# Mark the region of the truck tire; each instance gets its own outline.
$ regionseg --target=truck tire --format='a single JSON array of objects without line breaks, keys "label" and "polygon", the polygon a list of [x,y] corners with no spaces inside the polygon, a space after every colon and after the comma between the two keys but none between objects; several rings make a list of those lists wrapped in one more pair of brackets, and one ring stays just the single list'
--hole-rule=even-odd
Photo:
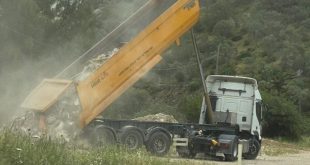
[{"label": "truck tire", "polygon": [[163,156],[169,151],[171,143],[171,137],[165,133],[161,131],[156,131],[150,135],[149,138],[146,143],[146,147],[148,151],[155,155],[159,156]]},{"label": "truck tire", "polygon": [[97,127],[91,134],[90,141],[91,139],[91,144],[92,144],[97,147],[102,147],[112,145],[116,143],[116,137],[115,133],[112,128],[107,127],[103,126],[99,126],[101,127]]},{"label": "truck tire", "polygon": [[143,135],[136,129],[138,128],[133,127],[132,128],[124,129],[120,134],[120,140],[121,144],[125,145],[129,150],[134,150],[142,147],[144,140]]},{"label": "truck tire", "polygon": [[225,160],[228,161],[233,161],[237,160],[238,154],[238,139],[236,136],[234,140],[233,139],[232,150],[232,154],[225,154]]},{"label": "truck tire", "polygon": [[249,148],[249,152],[245,154],[244,153],[244,158],[246,159],[253,160],[257,158],[255,157],[257,157],[260,150],[261,145],[257,139],[255,138],[253,138],[253,143]]}]

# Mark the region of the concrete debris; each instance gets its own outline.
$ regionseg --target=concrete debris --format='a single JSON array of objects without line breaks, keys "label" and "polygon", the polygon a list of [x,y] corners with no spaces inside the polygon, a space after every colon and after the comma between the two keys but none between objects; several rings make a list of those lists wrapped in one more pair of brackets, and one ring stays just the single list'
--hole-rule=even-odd
[{"label": "concrete debris", "polygon": [[[81,130],[79,129],[77,120],[79,119],[80,106],[77,106],[74,104],[78,98],[75,94],[75,90],[72,85],[65,93],[60,99],[60,100],[44,113],[39,113],[32,111],[27,111],[23,116],[16,118],[12,124],[11,129],[17,131],[24,133],[32,137],[36,138],[45,136],[66,141],[67,142],[72,141],[70,140],[75,139]],[[44,121],[43,128],[40,122],[40,118],[44,117]]]},{"label": "concrete debris", "polygon": [[10,128],[11,126],[11,130],[16,131],[17,131],[33,136],[39,136],[37,135],[36,135],[39,131],[37,115],[34,112],[28,111],[26,113],[19,117],[16,117],[12,122]]},{"label": "concrete debris", "polygon": [[82,72],[77,75],[77,77],[75,77],[75,81],[80,81],[84,80],[92,73],[101,66],[109,59],[115,55],[119,50],[118,48],[114,48],[111,52],[110,50],[107,54],[102,54],[93,59],[89,60],[88,64],[83,68]]},{"label": "concrete debris", "polygon": [[178,123],[178,122],[172,115],[168,115],[161,113],[157,113],[159,114],[149,115],[145,116],[136,118],[132,120],[147,121],[152,121],[161,122],[174,123]]}]

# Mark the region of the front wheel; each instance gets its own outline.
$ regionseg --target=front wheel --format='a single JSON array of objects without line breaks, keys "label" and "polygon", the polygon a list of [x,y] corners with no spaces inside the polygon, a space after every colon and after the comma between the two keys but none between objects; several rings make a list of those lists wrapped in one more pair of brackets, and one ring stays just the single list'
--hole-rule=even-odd
[{"label": "front wheel", "polygon": [[253,160],[257,158],[255,157],[257,157],[261,147],[261,145],[257,139],[255,138],[254,137],[253,142],[250,147],[249,150],[249,152],[245,154],[244,153],[244,158],[246,159]]}]

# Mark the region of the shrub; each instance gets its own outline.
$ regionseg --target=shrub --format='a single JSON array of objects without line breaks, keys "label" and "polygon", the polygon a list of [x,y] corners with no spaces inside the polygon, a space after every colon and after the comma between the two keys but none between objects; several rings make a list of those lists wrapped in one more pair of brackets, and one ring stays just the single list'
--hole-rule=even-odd
[{"label": "shrub", "polygon": [[214,27],[213,32],[218,35],[224,37],[228,38],[231,37],[234,32],[234,31],[236,27],[235,23],[233,19],[228,19],[230,20],[224,20],[217,22],[215,26]]},{"label": "shrub", "polygon": [[187,95],[182,99],[178,105],[178,110],[179,110],[185,115],[188,122],[198,123],[200,112],[201,105],[202,101],[202,97],[201,95],[195,96]]},{"label": "shrub", "polygon": [[298,113],[297,108],[292,102],[280,96],[278,96],[272,95],[268,93],[264,93],[263,96],[264,100],[268,107],[268,111],[264,113],[264,119],[265,121],[263,126],[263,130],[264,136],[273,137],[278,137],[282,136],[292,140],[297,140],[301,138],[302,128],[302,118],[300,114]]},{"label": "shrub", "polygon": [[201,88],[202,84],[201,80],[200,80],[194,79],[196,80],[191,81],[189,85],[189,91],[192,92],[196,91]]},{"label": "shrub", "polygon": [[179,82],[184,82],[185,78],[186,78],[184,74],[183,73],[179,71],[180,72],[178,72],[174,75],[175,79]]}]

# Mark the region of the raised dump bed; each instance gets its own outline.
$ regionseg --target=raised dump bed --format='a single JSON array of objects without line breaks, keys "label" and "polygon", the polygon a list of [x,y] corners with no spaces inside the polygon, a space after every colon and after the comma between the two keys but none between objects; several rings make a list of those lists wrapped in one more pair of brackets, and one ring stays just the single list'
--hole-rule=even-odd
[{"label": "raised dump bed", "polygon": [[[199,0],[149,0],[131,16],[105,37],[86,52],[78,59],[56,76],[57,80],[50,80],[49,83],[41,83],[27,98],[22,106],[25,108],[34,110],[45,111],[50,108],[66,89],[64,87],[60,92],[57,90],[44,90],[54,86],[59,86],[59,81],[65,82],[69,80],[59,80],[59,78],[69,79],[77,74],[75,69],[82,63],[118,47],[120,48],[114,55],[87,77],[75,83],[80,104],[82,110],[80,114],[80,127],[83,128],[99,115],[114,101],[131,86],[158,63],[161,59],[161,54],[172,44],[179,41],[179,38],[192,27],[199,20]],[[57,96],[50,99],[43,97],[37,97],[41,92],[48,96]],[[29,108],[29,101],[34,102],[34,99],[37,104],[33,104]],[[43,102],[46,106],[35,106]],[[125,44],[120,46],[120,42]]]}]

